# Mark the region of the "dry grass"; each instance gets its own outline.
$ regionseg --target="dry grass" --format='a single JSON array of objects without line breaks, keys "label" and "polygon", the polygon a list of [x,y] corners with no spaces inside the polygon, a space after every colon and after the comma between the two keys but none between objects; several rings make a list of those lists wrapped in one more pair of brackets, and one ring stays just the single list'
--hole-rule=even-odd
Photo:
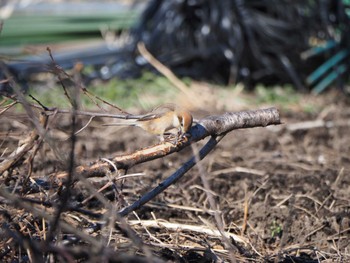
[{"label": "dry grass", "polygon": [[[348,239],[349,229],[349,157],[350,152],[348,130],[350,114],[347,101],[334,94],[316,97],[308,96],[289,105],[289,110],[282,110],[283,127],[240,130],[226,136],[209,156],[164,192],[125,218],[119,216],[119,211],[159,184],[198,151],[197,145],[172,155],[136,166],[126,171],[115,169],[102,177],[85,178],[81,175],[77,181],[73,180],[74,168],[80,164],[106,160],[116,154],[123,154],[156,143],[157,139],[133,128],[123,129],[102,126],[103,118],[80,115],[76,107],[76,98],[89,97],[100,114],[121,113],[118,108],[99,99],[80,85],[76,85],[75,93],[63,88],[73,106],[69,112],[51,109],[48,115],[39,113],[42,106],[33,107],[24,96],[17,93],[17,101],[10,100],[1,102],[0,192],[1,218],[0,260],[7,262],[20,261],[41,262],[45,261],[156,262],[170,261],[179,262],[314,262],[346,261],[350,260]],[[164,95],[164,102],[184,101],[197,119],[208,113],[213,114],[225,111],[262,108],[272,105],[268,101],[258,106],[247,103],[253,95],[245,93],[240,87],[225,90],[200,83],[192,83],[187,91],[197,95],[194,105],[181,90],[168,98]],[[308,102],[315,110],[308,112],[303,110]],[[22,106],[21,114],[15,104]]]}]

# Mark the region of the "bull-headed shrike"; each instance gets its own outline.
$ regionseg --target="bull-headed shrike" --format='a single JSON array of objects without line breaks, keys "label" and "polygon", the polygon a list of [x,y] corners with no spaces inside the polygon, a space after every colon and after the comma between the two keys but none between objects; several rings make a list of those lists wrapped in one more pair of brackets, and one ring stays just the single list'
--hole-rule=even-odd
[{"label": "bull-headed shrike", "polygon": [[190,112],[185,109],[178,106],[174,104],[165,104],[157,107],[150,112],[134,120],[129,120],[117,123],[105,124],[107,126],[135,126],[139,127],[148,132],[159,136],[161,141],[164,141],[164,133],[173,129],[178,129],[177,138],[180,138],[186,134],[190,129],[192,125],[193,118]]}]

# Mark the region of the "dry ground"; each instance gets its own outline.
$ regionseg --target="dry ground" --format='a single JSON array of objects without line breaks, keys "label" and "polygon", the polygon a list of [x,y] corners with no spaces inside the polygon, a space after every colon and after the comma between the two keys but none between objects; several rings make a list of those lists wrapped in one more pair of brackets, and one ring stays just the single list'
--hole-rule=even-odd
[{"label": "dry ground", "polygon": [[[50,146],[45,140],[35,156],[30,180],[24,185],[28,170],[28,162],[20,163],[1,175],[1,218],[0,262],[24,262],[42,260],[79,261],[105,261],[113,255],[115,262],[142,262],[142,260],[176,262],[264,262],[350,262],[350,145],[349,126],[350,116],[349,103],[338,94],[326,94],[313,99],[319,110],[313,113],[301,112],[299,105],[280,112],[284,125],[272,127],[237,130],[227,135],[212,153],[174,185],[114,228],[115,211],[132,202],[170,175],[193,155],[191,147],[161,159],[133,167],[126,174],[135,176],[120,180],[114,180],[111,185],[100,191],[101,195],[91,199],[86,198],[118,175],[110,173],[109,178],[89,179],[93,184],[81,181],[73,185],[69,198],[69,211],[63,211],[59,219],[74,227],[75,231],[62,227],[50,239],[50,216],[55,215],[57,206],[64,197],[62,188],[54,183],[56,174],[65,169],[58,157],[69,153],[71,145],[68,135],[70,118],[60,115],[49,123],[55,147]],[[99,158],[106,158],[134,150],[157,142],[156,138],[147,135],[137,128],[123,129],[101,127],[102,119],[96,119],[77,137],[75,161],[84,165]],[[6,159],[18,146],[18,141],[26,137],[31,130],[27,115],[10,110],[1,116],[1,160]],[[225,104],[225,110],[238,110],[223,99],[218,105]],[[216,231],[221,223],[226,233],[226,238]],[[228,234],[235,234],[243,238],[243,242],[229,238]],[[223,106],[212,109],[206,108],[207,112],[223,112]],[[210,190],[203,185],[203,178],[208,179]],[[11,191],[11,198],[5,196],[5,189]],[[88,118],[82,118],[80,126],[86,124]],[[77,231],[83,231],[87,237],[77,235]],[[248,106],[254,110],[265,106]],[[193,112],[198,119],[203,113]],[[98,219],[93,215],[104,215]],[[37,200],[36,206],[31,200]]]}]

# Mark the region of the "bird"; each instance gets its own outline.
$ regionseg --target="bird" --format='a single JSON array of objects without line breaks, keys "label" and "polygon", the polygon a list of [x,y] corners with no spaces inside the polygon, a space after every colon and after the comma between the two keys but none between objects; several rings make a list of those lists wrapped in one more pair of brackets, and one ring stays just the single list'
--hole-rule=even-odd
[{"label": "bird", "polygon": [[[136,126],[141,128],[151,134],[159,135],[161,142],[165,141],[164,136],[165,132],[169,131],[175,128],[178,130],[176,141],[176,145],[178,140],[178,139],[183,137],[190,129],[192,125],[193,119],[192,115],[189,111],[174,104],[169,103],[158,106],[148,113],[141,116],[135,120],[130,121],[107,124],[104,126]],[[127,117],[132,118],[132,115]]]}]

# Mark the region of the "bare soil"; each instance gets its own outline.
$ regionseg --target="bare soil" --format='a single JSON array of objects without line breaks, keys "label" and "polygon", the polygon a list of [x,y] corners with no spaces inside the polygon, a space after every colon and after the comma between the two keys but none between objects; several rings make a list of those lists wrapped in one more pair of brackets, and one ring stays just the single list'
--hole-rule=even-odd
[{"label": "bare soil", "polygon": [[[85,262],[98,260],[102,262],[141,262],[145,261],[191,262],[350,262],[350,113],[348,100],[324,95],[317,99],[325,104],[318,113],[306,113],[296,109],[281,112],[283,125],[272,127],[237,130],[227,135],[211,153],[180,180],[139,210],[113,227],[115,211],[134,201],[168,177],[193,155],[191,147],[167,157],[133,167],[126,174],[135,176],[113,181],[118,174],[110,174],[108,178],[93,178],[88,180],[91,184],[82,180],[72,186],[69,198],[70,208],[62,212],[60,220],[91,237],[101,246],[96,253],[96,244],[62,227],[56,231],[52,240],[46,243],[52,222],[49,217],[54,216],[63,197],[64,188],[56,183],[57,175],[67,168],[60,160],[69,154],[71,147],[69,136],[70,117],[61,115],[49,120],[52,142],[44,141],[34,158],[30,180],[26,182],[30,167],[27,162],[20,162],[0,176],[1,190],[1,215],[0,256],[2,262],[23,262],[48,259],[52,255],[52,260]],[[148,135],[138,128],[121,129],[101,127],[102,120],[96,118],[85,130],[78,134],[75,153],[76,165],[132,151],[157,142],[157,138]],[[17,148],[19,140],[26,138],[32,129],[27,115],[9,111],[1,115],[1,162]],[[213,232],[222,223],[225,233],[235,234],[243,238],[245,243]],[[113,185],[100,190],[100,196],[86,199],[111,180]],[[208,180],[210,189],[206,189],[203,183],[203,177]],[[11,191],[12,199],[4,196],[5,189]],[[115,257],[109,256],[107,248],[117,252]],[[81,118],[80,127],[87,123],[87,118]],[[22,160],[27,159],[32,150]]]}]

